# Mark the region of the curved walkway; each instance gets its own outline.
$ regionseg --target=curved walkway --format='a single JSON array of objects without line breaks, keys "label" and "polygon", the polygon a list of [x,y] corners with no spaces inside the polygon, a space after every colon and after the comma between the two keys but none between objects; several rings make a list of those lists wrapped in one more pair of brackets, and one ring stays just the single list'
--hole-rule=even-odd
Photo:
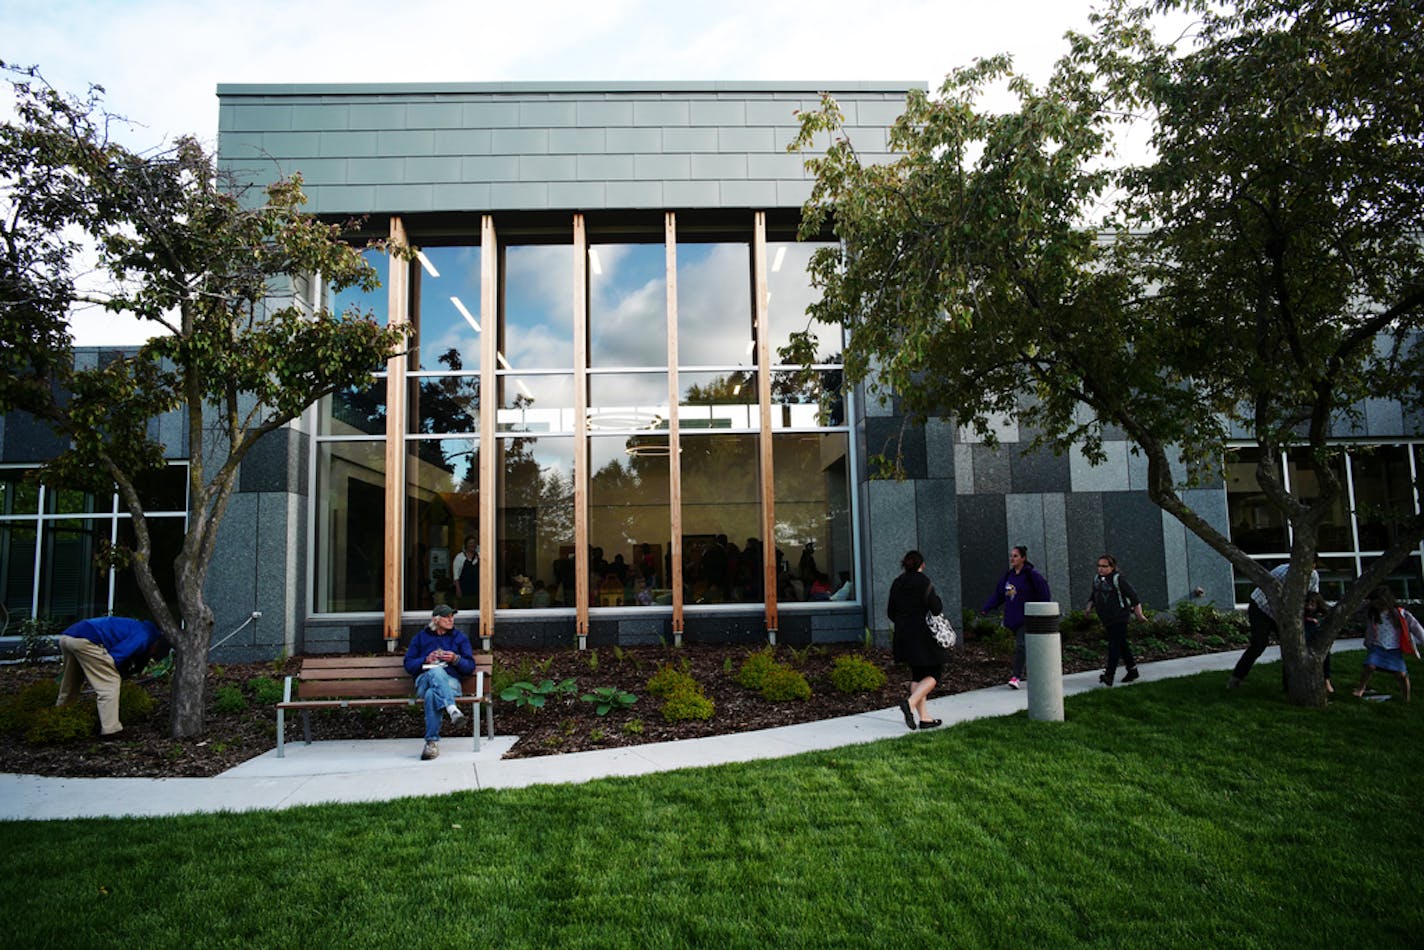
[{"label": "curved walkway", "polygon": [[[440,758],[432,762],[419,761],[420,739],[288,743],[286,758],[276,758],[275,749],[211,778],[62,778],[0,773],[0,820],[169,815],[285,808],[321,803],[379,801],[457,791],[582,782],[602,777],[633,776],[676,769],[780,757],[885,739],[911,736],[897,707],[844,717],[751,732],[596,751],[518,759],[501,759],[518,738],[504,735],[485,741],[477,754],[464,740],[444,739]],[[931,714],[949,724],[993,716],[1010,715],[1026,708],[1027,693],[1001,686],[931,699]],[[1141,683],[1233,667],[1240,651],[1141,664]],[[1098,688],[1097,670],[1063,676],[1065,697]],[[1335,650],[1361,649],[1361,642],[1339,641]],[[1260,662],[1279,659],[1279,649],[1271,646]]]}]

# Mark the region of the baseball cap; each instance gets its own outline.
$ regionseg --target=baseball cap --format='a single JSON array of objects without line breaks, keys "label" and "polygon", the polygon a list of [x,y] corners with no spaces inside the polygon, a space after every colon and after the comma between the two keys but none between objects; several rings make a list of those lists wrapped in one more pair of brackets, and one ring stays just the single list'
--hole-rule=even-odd
[{"label": "baseball cap", "polygon": [[432,617],[453,617],[457,612],[447,604],[439,604],[432,609]]}]

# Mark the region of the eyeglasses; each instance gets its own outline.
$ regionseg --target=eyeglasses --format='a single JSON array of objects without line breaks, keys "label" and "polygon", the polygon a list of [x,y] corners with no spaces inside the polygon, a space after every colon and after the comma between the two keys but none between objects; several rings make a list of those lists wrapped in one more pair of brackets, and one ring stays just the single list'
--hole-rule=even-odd
[{"label": "eyeglasses", "polygon": [[1113,566],[1107,563],[1100,562],[1096,565],[1100,569],[1106,568],[1110,568]]}]

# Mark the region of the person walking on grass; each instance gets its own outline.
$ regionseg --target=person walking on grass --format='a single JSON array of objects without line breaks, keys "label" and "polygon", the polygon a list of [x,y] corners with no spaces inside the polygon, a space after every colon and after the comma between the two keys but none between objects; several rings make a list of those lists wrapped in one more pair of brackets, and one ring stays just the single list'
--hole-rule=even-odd
[{"label": "person walking on grass", "polygon": [[471,644],[466,635],[454,628],[455,611],[448,605],[440,604],[433,609],[430,623],[413,637],[402,663],[407,673],[414,677],[417,695],[424,700],[425,722],[425,742],[420,759],[431,760],[438,757],[442,714],[447,714],[453,723],[465,717],[454,701],[461,693],[462,679],[473,674],[475,666]]},{"label": "person walking on grass", "polygon": [[1009,568],[999,581],[993,594],[980,609],[980,614],[985,615],[1003,606],[1003,625],[1015,634],[1015,649],[1009,687],[1018,690],[1027,678],[1024,632],[1025,623],[1024,608],[1028,602],[1047,602],[1052,598],[1048,582],[1027,558],[1027,547],[1017,544],[1011,550],[1009,557]]},{"label": "person walking on grass", "polygon": [[1424,628],[1410,612],[1398,606],[1389,587],[1381,586],[1373,589],[1366,602],[1366,628],[1364,642],[1368,650],[1359,685],[1352,694],[1362,698],[1373,673],[1378,669],[1394,673],[1402,685],[1404,700],[1410,702],[1411,688],[1404,655],[1420,656],[1416,643],[1424,647]]},{"label": "person walking on grass", "polygon": [[922,553],[911,549],[902,559],[902,574],[893,581],[889,592],[887,615],[893,626],[893,656],[895,661],[909,666],[912,684],[908,698],[900,701],[899,708],[909,729],[930,729],[942,725],[942,720],[928,718],[927,698],[942,677],[947,653],[934,639],[926,621],[926,614],[940,615],[943,610],[943,604],[931,581],[923,572],[925,562]]},{"label": "person walking on grass", "polygon": [[1134,614],[1139,620],[1146,621],[1140,599],[1134,589],[1118,572],[1116,559],[1111,554],[1103,554],[1097,558],[1097,574],[1093,582],[1091,598],[1085,609],[1089,613],[1096,613],[1106,628],[1108,644],[1106,671],[1098,677],[1104,686],[1112,686],[1120,659],[1125,663],[1126,671],[1123,682],[1131,683],[1140,675],[1127,638],[1128,621]]}]

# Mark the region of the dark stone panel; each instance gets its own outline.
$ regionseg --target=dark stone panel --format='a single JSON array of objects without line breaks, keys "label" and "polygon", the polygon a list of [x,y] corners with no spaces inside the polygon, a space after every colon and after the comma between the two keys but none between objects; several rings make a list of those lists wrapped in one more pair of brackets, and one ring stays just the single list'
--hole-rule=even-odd
[{"label": "dark stone panel", "polygon": [[766,642],[767,636],[764,615],[759,611],[754,614],[738,615],[718,614],[714,616],[685,616],[684,643],[760,644]]},{"label": "dark stone panel", "polygon": [[1048,449],[1038,449],[1025,455],[1017,452],[1011,453],[1010,462],[1012,477],[1012,492],[1017,493],[1055,493],[1071,491],[1071,476],[1069,458],[1065,455],[1055,455]]},{"label": "dark stone panel", "polygon": [[777,644],[798,647],[808,645],[816,639],[814,635],[815,627],[814,614],[779,614],[779,626],[777,634]]},{"label": "dark stone panel", "polygon": [[979,443],[971,445],[971,457],[973,469],[973,491],[977,493],[1004,494],[1012,490],[1012,473],[1010,459],[1016,450],[1011,446],[992,447]]},{"label": "dark stone panel", "polygon": [[1159,608],[1168,604],[1168,592],[1161,510],[1149,500],[1145,493],[1131,492],[1102,493],[1105,548],[1118,560],[1120,571],[1131,582],[1146,606]]},{"label": "dark stone panel", "polygon": [[350,625],[349,647],[347,652],[354,654],[369,653],[381,653],[386,652],[386,642],[383,635],[383,624],[378,621],[362,624],[358,623]]},{"label": "dark stone panel", "polygon": [[1069,568],[1065,593],[1060,593],[1064,610],[1081,608],[1089,601],[1097,556],[1105,552],[1103,504],[1102,493],[1086,492],[1065,495],[1065,518],[1067,526],[1067,545]]},{"label": "dark stone panel", "polygon": [[992,593],[1006,566],[1005,554],[1010,543],[1007,536],[1005,497],[1000,494],[958,496],[958,545],[961,594],[964,609],[976,610]]},{"label": "dark stone panel", "polygon": [[902,432],[902,416],[888,417],[870,417],[866,419],[866,444],[868,455],[883,454],[893,459],[897,449],[902,453],[902,463],[906,478],[919,479],[928,477],[928,454],[926,449],[924,427],[917,425],[905,425]]},{"label": "dark stone panel", "polygon": [[[497,649],[542,649],[573,648],[577,646],[574,619],[570,617],[566,619],[545,619],[513,620],[499,619],[491,645]],[[477,639],[471,639],[478,650],[480,645]]]},{"label": "dark stone panel", "polygon": [[0,455],[0,462],[26,462],[47,461],[57,456],[68,447],[68,440],[59,437],[46,425],[38,421],[29,412],[13,411],[5,415],[3,451]]},{"label": "dark stone panel", "polygon": [[242,462],[238,485],[238,492],[283,492],[305,494],[307,489],[307,470],[309,453],[307,449],[308,435],[295,430],[282,428],[268,434],[256,443]]},{"label": "dark stone panel", "polygon": [[810,615],[812,640],[816,643],[834,643],[863,642],[867,625],[864,607],[853,611],[841,611],[823,614],[819,613]]}]

